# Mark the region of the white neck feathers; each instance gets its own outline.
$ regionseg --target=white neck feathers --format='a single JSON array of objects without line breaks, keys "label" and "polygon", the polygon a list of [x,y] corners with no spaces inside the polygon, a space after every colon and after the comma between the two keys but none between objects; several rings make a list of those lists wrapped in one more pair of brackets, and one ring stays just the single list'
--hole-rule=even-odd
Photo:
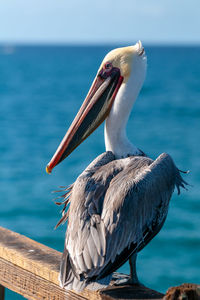
[{"label": "white neck feathers", "polygon": [[106,120],[104,133],[105,141],[106,151],[112,151],[117,158],[126,157],[129,155],[136,155],[140,153],[140,150],[131,143],[128,139],[126,133],[126,127],[129,116],[133,105],[139,93],[143,83],[145,77],[146,69],[146,61],[142,61],[142,69],[141,66],[140,56],[138,61],[134,61],[132,66],[132,70],[134,69],[129,78],[128,81],[122,84],[115,99],[109,115]]}]

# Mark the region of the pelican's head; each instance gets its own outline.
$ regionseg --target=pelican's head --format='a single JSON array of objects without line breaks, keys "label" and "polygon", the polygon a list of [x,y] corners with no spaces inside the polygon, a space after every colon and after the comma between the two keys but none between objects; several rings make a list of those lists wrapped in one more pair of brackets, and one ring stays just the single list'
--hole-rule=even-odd
[{"label": "pelican's head", "polygon": [[140,40],[139,42],[132,46],[129,46],[115,49],[111,51],[106,55],[101,64],[98,72],[101,72],[102,69],[110,68],[114,67],[119,69],[120,73],[123,78],[123,83],[126,83],[129,79],[131,74],[134,73],[143,83],[146,73],[146,57],[144,49]]},{"label": "pelican's head", "polygon": [[51,173],[52,169],[64,159],[81,143],[103,122],[108,115],[122,84],[126,84],[133,78],[137,78],[137,80],[132,82],[137,84],[139,89],[140,89],[145,77],[146,71],[146,58],[144,49],[140,41],[132,46],[118,48],[111,51],[106,55],[102,62],[91,87],[79,111],[63,139],[54,155],[46,168],[47,173]]}]

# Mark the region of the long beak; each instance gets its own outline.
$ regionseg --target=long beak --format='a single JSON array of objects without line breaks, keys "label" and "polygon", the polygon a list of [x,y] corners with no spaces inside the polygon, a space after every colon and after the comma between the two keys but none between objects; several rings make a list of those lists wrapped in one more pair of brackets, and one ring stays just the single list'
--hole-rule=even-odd
[{"label": "long beak", "polygon": [[80,144],[105,120],[109,113],[116,95],[123,81],[123,78],[120,74],[120,70],[113,67],[109,72],[103,68],[97,75],[80,109],[71,125],[51,160],[48,164],[46,168],[47,173],[51,173],[52,169],[63,160]]}]

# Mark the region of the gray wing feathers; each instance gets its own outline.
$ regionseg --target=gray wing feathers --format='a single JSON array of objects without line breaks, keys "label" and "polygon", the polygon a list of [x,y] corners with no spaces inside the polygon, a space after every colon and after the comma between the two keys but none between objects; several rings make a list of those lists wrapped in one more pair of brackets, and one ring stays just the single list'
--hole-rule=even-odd
[{"label": "gray wing feathers", "polygon": [[[104,201],[104,206],[102,214],[102,218],[108,231],[106,243],[107,241],[106,261],[114,261],[116,255],[120,253],[124,248],[128,247],[132,243],[140,244],[144,238],[143,235],[146,230],[151,230],[152,225],[156,222],[160,225],[166,217],[168,210],[169,202],[175,186],[176,184],[178,191],[180,186],[184,187],[184,182],[179,172],[170,156],[164,153],[159,156],[153,163],[151,160],[151,164],[143,159],[143,168],[140,161],[137,168],[140,172],[136,172],[132,166],[133,160],[129,166],[119,174],[115,178],[109,188]],[[119,247],[117,249],[111,246],[113,243]],[[127,179],[125,180],[121,180],[122,177]],[[133,163],[136,165],[137,161]]]},{"label": "gray wing feathers", "polygon": [[[70,271],[66,272],[66,268],[61,268],[61,274],[62,280],[66,289],[73,285],[73,289],[80,290],[89,284],[90,278],[94,278],[98,276],[106,265],[114,263],[116,256],[133,243],[140,245],[144,237],[144,232],[151,229],[155,222],[161,224],[166,217],[171,196],[175,186],[180,190],[180,186],[184,187],[184,182],[181,177],[179,172],[170,156],[166,154],[162,154],[154,161],[146,157],[129,157],[124,159],[114,160],[114,155],[110,152],[106,152],[100,156],[88,166],[86,170],[80,175],[74,184],[70,200],[71,201],[65,247],[66,251],[63,257],[63,263],[68,264],[67,269],[73,270],[74,278],[74,285]],[[75,281],[80,279],[82,283],[75,288]]]},{"label": "gray wing feathers", "polygon": [[[71,264],[73,264],[73,270],[78,278],[84,271],[86,274],[90,270],[95,270],[96,266],[101,266],[104,262],[103,258],[106,250],[105,227],[99,215],[102,205],[101,200],[103,200],[102,194],[106,192],[105,186],[102,191],[102,184],[97,186],[92,178],[94,173],[97,173],[98,169],[114,159],[112,152],[106,152],[93,161],[79,177],[74,184],[70,200],[68,227],[66,237],[65,247],[70,255]],[[64,273],[60,275],[65,278],[65,286],[68,282],[68,277]],[[66,255],[66,261],[69,267],[69,262]]]}]

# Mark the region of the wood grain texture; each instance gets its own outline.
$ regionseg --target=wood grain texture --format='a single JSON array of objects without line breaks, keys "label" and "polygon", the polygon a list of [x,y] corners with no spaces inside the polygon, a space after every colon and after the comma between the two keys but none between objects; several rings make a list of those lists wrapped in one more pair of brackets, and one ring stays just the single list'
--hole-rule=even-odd
[{"label": "wood grain texture", "polygon": [[24,236],[4,228],[0,227],[0,257],[3,259],[31,272],[31,273],[41,277],[54,283],[59,285],[58,280],[59,265],[61,257],[61,253],[44,245],[30,239]]},{"label": "wood grain texture", "polygon": [[26,298],[35,300],[36,299],[52,299],[56,300],[73,299],[86,299],[80,296],[73,293],[67,293],[57,285],[31,273],[31,272],[25,270],[2,259],[0,259],[0,280],[1,284],[7,288],[12,290],[20,294]]},{"label": "wood grain texture", "polygon": [[[46,299],[50,300],[79,299],[103,300],[124,299],[161,299],[164,295],[150,289],[133,286],[108,287],[108,288],[97,292],[86,290],[79,294],[72,291],[67,292],[59,287],[58,277],[59,271],[59,266],[61,257],[61,253],[44,245],[39,243],[19,234],[4,228],[0,227],[0,285],[10,289],[22,295],[26,298],[35,300]],[[121,278],[119,274],[114,276],[118,279]]]}]

